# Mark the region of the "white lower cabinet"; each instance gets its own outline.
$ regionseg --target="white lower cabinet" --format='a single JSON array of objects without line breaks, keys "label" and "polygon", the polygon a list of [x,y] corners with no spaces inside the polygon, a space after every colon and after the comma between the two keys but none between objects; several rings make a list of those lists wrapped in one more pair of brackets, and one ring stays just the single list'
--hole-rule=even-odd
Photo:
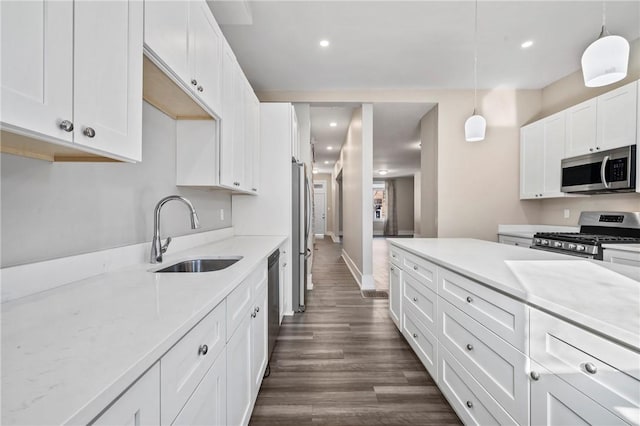
[{"label": "white lower cabinet", "polygon": [[223,351],[218,357],[206,374],[198,386],[173,423],[173,425],[186,426],[198,426],[202,425],[213,426],[225,426],[227,423],[226,408],[227,398],[227,389],[226,372],[227,366],[226,351]]},{"label": "white lower cabinet", "polygon": [[143,375],[124,393],[94,421],[90,424],[99,426],[126,425],[133,425],[137,426],[146,425],[152,426],[160,424],[160,368],[158,362]]},{"label": "white lower cabinet", "polygon": [[252,360],[251,349],[252,339],[251,316],[247,314],[227,345],[227,395],[231,395],[227,399],[227,421],[228,425],[247,425],[250,416],[253,383],[252,376]]},{"label": "white lower cabinet", "polygon": [[403,327],[403,334],[416,354],[423,364],[435,382],[437,383],[438,379],[438,370],[437,360],[438,342],[436,336],[430,332],[420,319],[420,315],[410,306],[406,306],[403,312],[403,317],[402,321]]},{"label": "white lower cabinet", "polygon": [[[550,372],[532,361],[531,366],[532,374],[537,379],[531,379],[531,425],[623,425],[627,423],[563,380],[558,376]],[[637,423],[638,417],[633,423]]]},{"label": "white lower cabinet", "polygon": [[401,319],[401,300],[402,296],[401,283],[401,270],[397,266],[391,265],[389,268],[389,311],[390,317],[398,328],[398,329],[402,330]]},{"label": "white lower cabinet", "polygon": [[265,278],[257,285],[254,296],[254,308],[251,327],[252,329],[252,356],[253,394],[257,395],[264,375],[268,360],[268,356],[267,352],[268,346],[268,293],[267,278]]},{"label": "white lower cabinet", "polygon": [[608,262],[626,265],[633,266],[640,268],[640,252],[636,251],[635,252],[623,250],[614,249],[610,248],[606,248],[603,252],[603,261]]}]

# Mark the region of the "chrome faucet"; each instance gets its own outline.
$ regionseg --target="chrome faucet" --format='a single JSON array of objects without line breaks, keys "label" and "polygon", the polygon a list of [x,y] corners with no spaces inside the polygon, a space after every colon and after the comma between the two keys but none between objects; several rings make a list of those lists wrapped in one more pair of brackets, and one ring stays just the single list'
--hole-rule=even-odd
[{"label": "chrome faucet", "polygon": [[163,245],[160,235],[160,211],[163,205],[172,200],[179,200],[186,204],[190,211],[191,228],[194,229],[200,228],[199,220],[196,212],[191,202],[182,196],[175,195],[171,195],[160,200],[155,207],[154,216],[154,234],[152,242],[150,260],[151,264],[160,263],[163,261],[163,253],[165,253],[171,241],[171,237],[168,237],[165,243]]}]

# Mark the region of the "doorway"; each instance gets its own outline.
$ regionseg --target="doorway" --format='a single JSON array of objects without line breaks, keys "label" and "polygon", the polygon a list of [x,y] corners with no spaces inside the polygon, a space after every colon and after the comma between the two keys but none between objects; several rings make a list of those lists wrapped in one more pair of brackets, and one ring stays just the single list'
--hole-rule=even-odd
[{"label": "doorway", "polygon": [[314,194],[313,217],[314,218],[313,225],[313,231],[317,239],[318,238],[323,238],[326,233],[326,213],[327,215],[326,206],[326,199],[327,191],[326,189],[327,181],[316,181],[314,184]]}]

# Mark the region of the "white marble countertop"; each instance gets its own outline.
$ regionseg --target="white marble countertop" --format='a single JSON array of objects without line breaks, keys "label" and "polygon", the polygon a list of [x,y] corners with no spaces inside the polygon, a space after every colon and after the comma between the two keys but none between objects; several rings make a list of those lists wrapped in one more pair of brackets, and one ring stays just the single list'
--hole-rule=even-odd
[{"label": "white marble countertop", "polygon": [[540,232],[579,232],[580,227],[569,226],[547,225],[514,225],[510,224],[506,225],[500,224],[498,227],[498,235],[510,236],[531,239],[535,233]]},{"label": "white marble countertop", "polygon": [[236,255],[244,258],[223,271],[192,274],[156,274],[148,271],[155,265],[143,264],[97,276],[2,304],[2,408],[1,423],[5,425],[84,424],[89,422],[218,304],[256,267],[273,251],[284,241],[286,237],[236,237],[165,256],[164,264],[169,265],[184,258],[197,256]]},{"label": "white marble countertop", "polygon": [[604,244],[601,246],[605,249],[611,249],[636,253],[640,253],[640,244]]},{"label": "white marble countertop", "polygon": [[492,288],[634,349],[640,351],[640,268],[592,260],[586,260],[571,256],[479,240],[478,239],[389,239],[390,243],[484,284]]}]

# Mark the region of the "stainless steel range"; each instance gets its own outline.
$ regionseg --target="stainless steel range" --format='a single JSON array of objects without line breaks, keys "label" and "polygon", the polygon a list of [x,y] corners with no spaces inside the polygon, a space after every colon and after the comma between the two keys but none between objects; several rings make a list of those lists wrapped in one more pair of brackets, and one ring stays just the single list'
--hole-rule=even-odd
[{"label": "stainless steel range", "polygon": [[640,212],[582,212],[579,220],[580,232],[574,233],[541,232],[534,235],[532,243],[532,248],[577,256],[602,260],[603,256],[602,244],[640,244]]}]

